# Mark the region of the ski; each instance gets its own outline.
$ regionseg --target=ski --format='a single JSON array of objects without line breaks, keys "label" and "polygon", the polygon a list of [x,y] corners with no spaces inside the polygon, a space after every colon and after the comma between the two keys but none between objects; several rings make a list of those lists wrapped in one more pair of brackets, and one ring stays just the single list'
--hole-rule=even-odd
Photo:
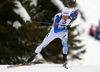
[{"label": "ski", "polygon": [[23,66],[30,66],[28,64],[24,65],[23,64],[20,64],[16,65],[11,65],[6,67],[9,68],[18,67]]}]

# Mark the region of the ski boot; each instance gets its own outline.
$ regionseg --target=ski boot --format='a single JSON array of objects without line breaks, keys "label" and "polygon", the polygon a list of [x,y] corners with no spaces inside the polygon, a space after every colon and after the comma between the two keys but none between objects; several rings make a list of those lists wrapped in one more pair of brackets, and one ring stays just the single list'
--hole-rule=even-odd
[{"label": "ski boot", "polygon": [[37,54],[37,53],[34,52],[32,56],[27,60],[27,63],[30,63],[33,59],[34,61],[34,59]]},{"label": "ski boot", "polygon": [[64,66],[67,70],[68,69],[67,64],[67,54],[63,54],[63,68]]},{"label": "ski boot", "polygon": [[30,62],[34,59],[37,54],[37,53],[34,52],[32,56],[25,62],[21,64],[20,64],[17,66],[29,65]]},{"label": "ski boot", "polygon": [[26,62],[23,63],[18,65],[18,66],[22,66],[27,65],[29,64]]},{"label": "ski boot", "polygon": [[64,66],[67,70],[68,69],[67,64],[68,63],[63,63],[63,68]]}]

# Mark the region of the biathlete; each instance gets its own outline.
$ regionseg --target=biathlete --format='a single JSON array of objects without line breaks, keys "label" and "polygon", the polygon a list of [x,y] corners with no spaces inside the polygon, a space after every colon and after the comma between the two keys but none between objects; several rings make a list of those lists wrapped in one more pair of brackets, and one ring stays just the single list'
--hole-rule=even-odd
[{"label": "biathlete", "polygon": [[65,7],[63,8],[61,13],[57,13],[54,17],[54,21],[52,27],[50,31],[46,36],[41,44],[38,45],[36,49],[32,55],[27,61],[22,64],[22,65],[30,63],[35,57],[37,54],[41,52],[43,48],[44,48],[52,41],[57,38],[60,38],[62,43],[62,45],[63,49],[62,47],[63,55],[63,66],[67,66],[67,59],[68,45],[67,43],[68,39],[68,30],[69,30],[71,25],[69,23],[72,21],[70,20],[75,20],[77,18],[78,14],[78,9],[73,10],[70,14],[68,7],[67,9],[67,7]]}]

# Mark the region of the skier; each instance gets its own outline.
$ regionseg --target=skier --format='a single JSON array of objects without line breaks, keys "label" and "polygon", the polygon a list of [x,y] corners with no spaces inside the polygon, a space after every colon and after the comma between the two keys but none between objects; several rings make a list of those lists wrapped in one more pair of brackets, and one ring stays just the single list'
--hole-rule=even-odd
[{"label": "skier", "polygon": [[70,20],[75,20],[77,17],[78,13],[78,9],[73,10],[70,14],[68,7],[67,9],[67,7],[65,7],[63,8],[61,13],[57,13],[54,17],[54,21],[52,27],[50,31],[46,36],[41,44],[38,45],[36,49],[33,53],[31,57],[25,62],[21,65],[24,65],[30,63],[35,57],[37,54],[41,52],[43,48],[44,48],[52,41],[56,38],[60,38],[61,39],[63,48],[62,47],[63,55],[63,64],[64,62],[63,66],[67,66],[67,57],[68,47],[67,43],[68,39],[68,30],[69,30],[71,25],[69,23],[72,21]]}]

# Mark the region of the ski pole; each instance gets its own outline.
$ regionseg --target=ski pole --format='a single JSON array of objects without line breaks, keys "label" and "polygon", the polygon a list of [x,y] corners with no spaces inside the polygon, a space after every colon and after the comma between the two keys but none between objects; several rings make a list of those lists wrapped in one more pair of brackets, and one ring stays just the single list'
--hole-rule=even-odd
[{"label": "ski pole", "polygon": [[75,3],[74,10],[76,5],[76,0],[75,0]]}]

